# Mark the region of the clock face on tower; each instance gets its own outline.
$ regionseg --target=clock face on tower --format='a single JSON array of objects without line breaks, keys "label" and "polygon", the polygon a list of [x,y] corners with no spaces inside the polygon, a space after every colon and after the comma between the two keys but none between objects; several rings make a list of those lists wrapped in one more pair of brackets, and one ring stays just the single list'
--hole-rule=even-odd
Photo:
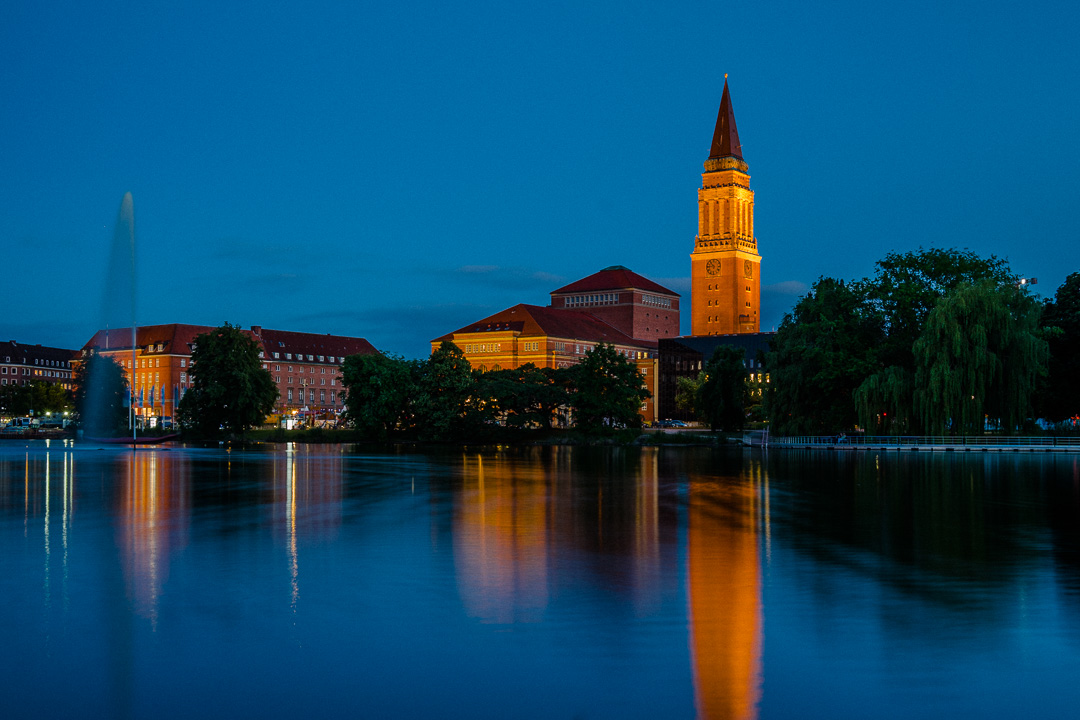
[{"label": "clock face on tower", "polygon": [[721,270],[721,262],[717,259],[709,259],[706,264],[706,270],[707,274],[712,275],[719,275]]},{"label": "clock face on tower", "polygon": [[753,267],[751,261],[747,260],[744,263],[744,273],[746,278],[751,278],[752,276]]}]

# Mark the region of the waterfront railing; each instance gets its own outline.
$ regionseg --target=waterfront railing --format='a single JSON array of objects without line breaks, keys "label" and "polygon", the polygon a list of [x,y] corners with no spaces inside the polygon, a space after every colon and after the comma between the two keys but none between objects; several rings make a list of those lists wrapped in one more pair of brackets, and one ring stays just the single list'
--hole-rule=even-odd
[{"label": "waterfront railing", "polygon": [[785,436],[752,434],[744,437],[744,443],[750,445],[766,445],[770,447],[800,447],[804,448],[823,447],[841,449],[847,447],[859,449],[933,449],[949,450],[962,449],[1037,450],[1041,449],[1050,450],[1056,449],[1080,451],[1080,437],[1032,436],[875,436],[863,435]]}]

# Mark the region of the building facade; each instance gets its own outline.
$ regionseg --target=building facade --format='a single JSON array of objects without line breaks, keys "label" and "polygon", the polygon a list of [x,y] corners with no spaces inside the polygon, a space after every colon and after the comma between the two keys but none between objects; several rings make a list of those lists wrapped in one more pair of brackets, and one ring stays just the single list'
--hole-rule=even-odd
[{"label": "building facade", "polygon": [[[133,392],[137,416],[146,417],[173,417],[182,397],[192,385],[191,357],[198,335],[212,331],[213,327],[182,324],[168,324],[137,328],[133,353],[131,328],[99,332],[82,348],[81,357],[96,352],[111,357],[123,367]],[[372,354],[378,352],[369,342],[362,338],[271,330],[254,325],[248,333],[262,345],[260,356],[264,367],[273,377],[279,393],[274,412],[319,414],[340,411],[344,405],[341,381],[341,366],[347,356],[354,354]]]},{"label": "building facade", "polygon": [[551,308],[583,310],[633,338],[655,340],[665,337],[677,337],[680,333],[680,295],[622,266],[611,266],[552,292],[550,304]]},{"label": "building facade", "polygon": [[749,185],[748,165],[743,158],[726,77],[709,157],[705,161],[701,187],[698,192],[699,228],[691,258],[692,308],[691,335],[698,336],[755,333],[760,329],[760,256],[754,231],[754,194]]},{"label": "building facade", "polygon": [[443,342],[452,342],[461,349],[471,366],[482,371],[515,368],[531,363],[538,367],[563,368],[577,364],[588,351],[600,344],[609,344],[638,368],[652,397],[642,404],[641,413],[646,423],[656,420],[657,366],[657,338],[678,336],[680,295],[621,266],[613,266],[551,292],[551,306],[519,304],[433,340],[432,352]]},{"label": "building facade", "polygon": [[12,340],[0,344],[0,386],[16,385],[21,386],[29,385],[35,382],[46,382],[59,385],[68,390],[73,389],[73,363],[79,351],[20,343]]},{"label": "building facade", "polygon": [[747,333],[719,336],[684,337],[660,340],[658,350],[658,374],[656,399],[663,419],[695,420],[692,414],[677,407],[676,397],[679,378],[698,378],[718,346],[729,346],[738,348],[744,351],[744,364],[748,371],[751,388],[755,392],[771,381],[764,361],[776,332],[761,333]]}]

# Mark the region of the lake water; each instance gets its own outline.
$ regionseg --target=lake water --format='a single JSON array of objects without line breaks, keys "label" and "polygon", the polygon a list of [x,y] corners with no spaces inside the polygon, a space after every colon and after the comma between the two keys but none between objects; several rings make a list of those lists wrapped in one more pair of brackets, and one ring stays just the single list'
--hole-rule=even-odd
[{"label": "lake water", "polygon": [[954,718],[1073,717],[1080,702],[1080,456],[872,454],[657,448],[543,448],[378,454],[348,446],[279,446],[233,451],[187,448],[131,450],[0,442],[0,681],[3,718],[93,717],[630,718]]}]

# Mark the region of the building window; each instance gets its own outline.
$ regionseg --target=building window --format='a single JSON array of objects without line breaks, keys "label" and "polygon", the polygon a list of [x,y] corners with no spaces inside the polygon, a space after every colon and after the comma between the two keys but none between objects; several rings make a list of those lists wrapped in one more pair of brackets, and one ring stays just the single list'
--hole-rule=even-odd
[{"label": "building window", "polygon": [[286,353],[286,359],[288,360],[292,360],[292,354],[290,353]]},{"label": "building window", "polygon": [[[287,392],[287,398],[290,403],[293,401],[293,391],[290,387]],[[291,377],[290,380],[291,382]]]}]

